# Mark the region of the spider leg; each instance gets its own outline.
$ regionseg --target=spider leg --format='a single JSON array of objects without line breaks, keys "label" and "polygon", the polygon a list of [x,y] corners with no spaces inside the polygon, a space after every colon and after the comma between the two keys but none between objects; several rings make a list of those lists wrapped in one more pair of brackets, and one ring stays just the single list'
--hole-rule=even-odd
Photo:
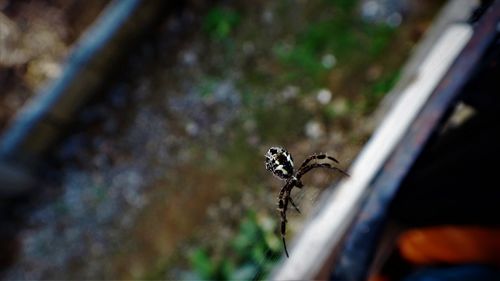
[{"label": "spider leg", "polygon": [[280,224],[280,231],[282,238],[283,243],[286,256],[289,257],[288,251],[286,245],[285,237],[286,233],[286,224],[287,222],[286,213],[290,197],[290,193],[294,186],[293,181],[287,181],[287,182],[280,191],[278,198],[278,209],[280,216],[281,221]]},{"label": "spider leg", "polygon": [[287,257],[288,259],[289,257],[288,250],[287,250],[285,238],[286,237],[282,236],[283,245],[284,247],[285,253]]},{"label": "spider leg", "polygon": [[308,165],[311,161],[316,160],[322,160],[327,159],[332,161],[338,164],[339,162],[338,160],[333,157],[326,154],[327,153],[322,153],[320,154],[314,154],[305,159],[301,165],[299,166],[299,170],[304,167]]},{"label": "spider leg", "polygon": [[315,168],[326,168],[336,170],[346,176],[349,176],[349,174],[341,169],[332,165],[328,163],[315,163],[302,167],[298,171],[296,176],[298,180],[305,174],[311,170]]},{"label": "spider leg", "polygon": [[287,222],[286,213],[288,202],[289,197],[289,193],[287,191],[284,196],[284,198],[279,199],[279,207],[278,209],[280,213],[281,222],[280,225],[280,231],[282,238],[283,243],[286,256],[289,257],[289,254],[286,245],[285,237],[286,233],[286,224]]},{"label": "spider leg", "polygon": [[289,200],[291,204],[295,209],[298,213],[302,213],[301,212],[298,207],[297,207],[292,199],[291,195],[289,198]]}]

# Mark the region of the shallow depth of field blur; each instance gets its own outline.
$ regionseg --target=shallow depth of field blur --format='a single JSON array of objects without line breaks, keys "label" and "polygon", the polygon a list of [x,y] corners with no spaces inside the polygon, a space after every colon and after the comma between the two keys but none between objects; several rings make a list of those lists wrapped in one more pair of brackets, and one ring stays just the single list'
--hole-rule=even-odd
[{"label": "shallow depth of field blur", "polygon": [[[282,183],[264,169],[264,154],[270,145],[285,146],[298,162],[314,152],[327,152],[338,158],[346,169],[369,137],[374,127],[370,117],[379,102],[397,81],[402,66],[438,11],[441,1],[347,0],[281,1],[222,1],[191,6],[160,23],[151,37],[146,38],[130,55],[118,73],[92,103],[83,108],[60,143],[52,151],[34,198],[13,203],[9,226],[16,232],[15,238],[2,242],[1,269],[5,279],[262,279],[283,254],[277,225],[276,196]],[[65,58],[80,35],[98,15],[105,1],[8,1],[0,1],[0,132],[4,130],[14,114],[47,83],[61,74]],[[325,188],[340,178],[339,174],[316,170],[304,178],[305,188],[292,194],[303,214],[290,210],[287,239],[290,243]]]}]

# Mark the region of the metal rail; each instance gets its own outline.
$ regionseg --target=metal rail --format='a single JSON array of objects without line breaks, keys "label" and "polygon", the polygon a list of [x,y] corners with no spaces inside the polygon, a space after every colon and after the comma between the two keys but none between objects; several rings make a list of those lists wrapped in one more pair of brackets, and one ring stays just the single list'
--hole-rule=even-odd
[{"label": "metal rail", "polygon": [[14,195],[25,191],[33,181],[23,179],[29,179],[33,165],[49,147],[54,144],[67,124],[72,121],[75,113],[91,98],[96,94],[119,62],[123,59],[137,40],[160,15],[166,6],[177,1],[145,0],[115,0],[110,2],[92,26],[84,33],[76,44],[72,53],[66,61],[62,75],[51,83],[19,110],[4,132],[0,139],[0,195]]}]

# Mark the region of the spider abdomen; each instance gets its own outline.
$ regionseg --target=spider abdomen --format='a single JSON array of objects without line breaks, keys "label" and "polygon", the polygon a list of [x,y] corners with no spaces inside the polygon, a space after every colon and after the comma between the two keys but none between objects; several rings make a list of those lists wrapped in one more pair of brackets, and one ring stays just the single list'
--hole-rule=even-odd
[{"label": "spider abdomen", "polygon": [[272,147],[267,151],[266,155],[266,169],[272,172],[276,176],[281,179],[287,180],[293,176],[294,172],[293,160],[290,153],[285,149],[281,147]]}]

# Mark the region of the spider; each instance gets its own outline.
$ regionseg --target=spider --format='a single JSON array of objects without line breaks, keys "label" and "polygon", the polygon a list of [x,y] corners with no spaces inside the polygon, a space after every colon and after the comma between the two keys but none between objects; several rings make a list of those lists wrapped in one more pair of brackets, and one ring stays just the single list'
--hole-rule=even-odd
[{"label": "spider", "polygon": [[265,166],[267,170],[271,172],[278,178],[286,182],[284,186],[281,189],[278,196],[278,207],[277,209],[280,215],[280,230],[284,248],[287,257],[289,257],[286,245],[285,239],[287,218],[286,215],[289,201],[298,213],[300,213],[300,211],[290,196],[291,192],[294,187],[302,188],[304,186],[301,179],[305,174],[315,168],[323,168],[332,169],[338,171],[344,175],[349,176],[345,171],[333,165],[340,163],[335,158],[324,153],[318,154],[314,154],[306,158],[299,168],[295,172],[292,156],[287,150],[281,147],[271,147],[267,152],[265,156],[266,158]]}]

